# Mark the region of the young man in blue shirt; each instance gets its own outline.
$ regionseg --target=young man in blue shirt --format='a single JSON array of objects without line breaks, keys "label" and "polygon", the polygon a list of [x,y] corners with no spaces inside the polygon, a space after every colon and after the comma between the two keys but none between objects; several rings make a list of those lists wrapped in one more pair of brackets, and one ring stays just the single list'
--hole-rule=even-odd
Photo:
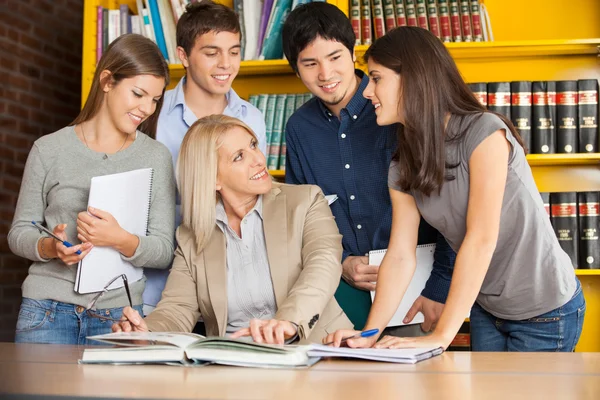
[{"label": "young man in blue shirt", "polygon": [[[197,119],[213,114],[223,114],[240,119],[253,129],[257,136],[261,152],[266,153],[266,133],[264,117],[258,109],[238,96],[231,86],[239,71],[241,60],[241,31],[237,15],[229,8],[224,5],[205,0],[187,6],[186,11],[178,21],[176,35],[178,55],[187,72],[175,88],[166,92],[158,123],[156,139],[168,147],[176,164],[181,143],[188,129]],[[145,313],[149,313],[159,301],[168,275],[168,270],[146,270],[147,282],[143,298]],[[178,197],[177,204],[176,225],[180,223],[180,205]]]},{"label": "young man in blue shirt", "polygon": [[[335,298],[358,330],[363,328],[371,305],[370,290],[374,290],[377,277],[377,267],[368,264],[367,252],[387,248],[391,229],[392,210],[387,183],[388,169],[397,144],[396,125],[381,127],[377,125],[373,104],[362,96],[369,79],[363,71],[355,70],[354,33],[349,19],[334,5],[319,2],[299,6],[288,16],[283,29],[283,46],[285,55],[292,68],[315,97],[294,113],[286,125],[287,156],[286,161],[286,182],[296,184],[317,184],[326,195],[336,194],[339,199],[330,205],[343,238],[342,279]],[[436,243],[434,269],[420,297],[415,301],[404,322],[410,321],[418,311],[424,312],[425,320],[420,329],[418,325],[386,333],[408,336],[419,335],[432,329],[440,315],[448,293],[455,254],[441,235],[422,219],[419,231],[419,244]]]}]

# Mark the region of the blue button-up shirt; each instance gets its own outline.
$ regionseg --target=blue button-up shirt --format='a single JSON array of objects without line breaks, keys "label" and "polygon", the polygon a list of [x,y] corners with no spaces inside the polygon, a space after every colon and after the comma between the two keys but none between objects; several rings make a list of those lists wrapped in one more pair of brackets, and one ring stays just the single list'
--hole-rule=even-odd
[{"label": "blue button-up shirt", "polygon": [[[165,92],[163,104],[159,117],[156,136],[157,140],[167,146],[172,155],[174,167],[176,164],[180,147],[184,137],[191,125],[198,119],[190,108],[186,105],[183,88],[187,77],[183,77],[174,89]],[[263,114],[255,107],[248,102],[240,98],[232,88],[226,95],[227,105],[223,114],[240,119],[252,129],[258,138],[258,148],[266,155],[266,128]],[[145,269],[145,274],[147,278],[146,288],[143,294],[144,304],[154,306],[159,302],[170,270]],[[176,219],[176,227],[181,223],[180,202],[179,196],[177,196]]]},{"label": "blue button-up shirt", "polygon": [[[339,198],[330,206],[343,237],[343,259],[350,255],[362,256],[373,250],[387,248],[391,230],[392,210],[387,181],[389,166],[397,144],[397,125],[378,127],[373,104],[362,96],[369,79],[362,71],[356,70],[361,81],[358,90],[337,119],[318,98],[313,98],[293,114],[286,126],[287,155],[286,160],[286,182],[296,184],[314,184],[319,186],[326,195],[336,194]],[[422,219],[419,229],[419,244],[437,243],[433,272],[422,294],[426,297],[439,302],[445,302],[449,288],[455,254],[440,234]],[[363,329],[371,304],[370,293],[352,287],[342,280],[335,297],[357,329]]]}]

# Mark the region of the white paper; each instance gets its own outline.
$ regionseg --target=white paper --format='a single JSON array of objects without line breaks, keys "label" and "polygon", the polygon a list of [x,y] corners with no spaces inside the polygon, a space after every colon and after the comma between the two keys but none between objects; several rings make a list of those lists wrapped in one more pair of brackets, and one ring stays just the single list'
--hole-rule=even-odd
[{"label": "white paper", "polygon": [[[417,264],[414,275],[398,308],[387,326],[394,326],[418,324],[424,322],[424,315],[420,312],[416,314],[412,321],[408,324],[403,323],[404,318],[414,302],[420,295],[425,285],[431,274],[434,260],[435,244],[417,246],[416,253]],[[378,250],[369,252],[369,264],[379,266],[383,259],[386,250]],[[372,301],[375,296],[375,291],[371,291]]]}]

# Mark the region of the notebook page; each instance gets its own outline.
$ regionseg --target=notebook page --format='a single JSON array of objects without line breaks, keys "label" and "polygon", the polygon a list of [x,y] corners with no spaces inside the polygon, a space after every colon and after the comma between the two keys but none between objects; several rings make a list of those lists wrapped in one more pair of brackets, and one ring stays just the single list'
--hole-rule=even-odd
[{"label": "notebook page", "polygon": [[[434,260],[435,244],[417,246],[416,253],[417,264],[414,275],[398,308],[387,326],[395,326],[408,325],[402,322],[406,314],[414,302],[420,295],[427,281],[430,277]],[[383,260],[386,250],[377,250],[369,252],[369,264],[379,266]],[[410,323],[410,325],[424,322],[424,316],[419,311]],[[375,291],[371,291],[371,298],[374,299],[375,295]]]},{"label": "notebook page", "polygon": [[[88,206],[109,212],[117,221],[123,229],[135,235],[146,236],[151,193],[153,172],[151,168],[145,168],[116,174],[94,177],[91,182]],[[94,247],[86,257],[79,263],[75,285],[75,290],[81,294],[100,291],[115,276],[125,273],[130,283],[140,280],[143,276],[143,269],[135,267],[122,259],[118,251],[109,247]],[[114,289],[123,286],[123,281],[119,278],[109,288]]]}]

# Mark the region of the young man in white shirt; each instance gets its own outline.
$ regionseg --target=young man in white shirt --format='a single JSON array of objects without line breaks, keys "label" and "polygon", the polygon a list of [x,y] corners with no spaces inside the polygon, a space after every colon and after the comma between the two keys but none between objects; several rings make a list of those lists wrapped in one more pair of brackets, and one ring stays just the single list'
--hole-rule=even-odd
[{"label": "young man in white shirt", "polygon": [[[177,53],[187,72],[175,88],[166,92],[158,123],[156,139],[168,147],[176,164],[181,143],[188,129],[197,119],[214,114],[223,114],[240,119],[253,129],[259,141],[259,148],[266,154],[266,131],[264,117],[258,109],[238,96],[231,87],[232,83],[239,71],[241,60],[241,30],[238,18],[233,10],[224,5],[205,0],[187,6],[186,11],[179,19],[176,32]],[[146,315],[153,310],[161,297],[169,270],[146,270],[147,281],[144,293],[144,311]],[[176,227],[180,222],[180,201],[178,197],[177,202]]]}]

